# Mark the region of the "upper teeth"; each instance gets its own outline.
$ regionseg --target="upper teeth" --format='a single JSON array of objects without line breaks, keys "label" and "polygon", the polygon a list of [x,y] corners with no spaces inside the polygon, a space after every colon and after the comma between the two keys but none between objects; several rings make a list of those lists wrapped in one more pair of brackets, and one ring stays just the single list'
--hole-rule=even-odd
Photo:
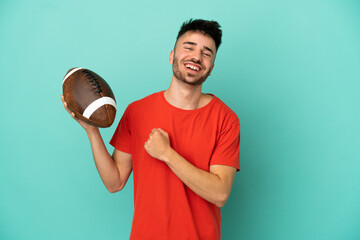
[{"label": "upper teeth", "polygon": [[191,68],[193,70],[199,71],[199,68],[195,66],[191,65],[186,65],[186,67]]}]

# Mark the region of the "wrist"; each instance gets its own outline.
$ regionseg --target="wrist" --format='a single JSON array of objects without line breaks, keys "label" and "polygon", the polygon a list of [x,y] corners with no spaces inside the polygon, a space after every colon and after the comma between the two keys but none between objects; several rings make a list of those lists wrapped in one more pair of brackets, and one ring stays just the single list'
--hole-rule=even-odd
[{"label": "wrist", "polygon": [[86,129],[86,132],[89,138],[99,134],[100,133],[98,128],[92,128],[90,129]]},{"label": "wrist", "polygon": [[169,164],[176,154],[177,154],[176,151],[171,148],[169,148],[169,149],[164,156],[162,160],[166,163]]}]

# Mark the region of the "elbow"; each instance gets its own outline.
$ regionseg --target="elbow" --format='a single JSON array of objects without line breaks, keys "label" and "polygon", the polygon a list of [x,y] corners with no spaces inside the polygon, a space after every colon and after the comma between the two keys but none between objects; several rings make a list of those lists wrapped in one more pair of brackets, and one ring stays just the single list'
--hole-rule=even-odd
[{"label": "elbow", "polygon": [[218,207],[220,208],[224,206],[226,203],[228,199],[229,195],[228,194],[224,194],[220,196],[219,196],[217,200],[214,204]]},{"label": "elbow", "polygon": [[226,201],[219,201],[215,203],[216,206],[220,208],[221,208],[225,205]]},{"label": "elbow", "polygon": [[107,187],[107,190],[111,193],[115,193],[121,191],[124,187],[124,185],[120,185],[118,186],[111,186]]},{"label": "elbow", "polygon": [[108,193],[115,193],[121,190],[122,189],[108,188],[106,189],[110,192]]}]

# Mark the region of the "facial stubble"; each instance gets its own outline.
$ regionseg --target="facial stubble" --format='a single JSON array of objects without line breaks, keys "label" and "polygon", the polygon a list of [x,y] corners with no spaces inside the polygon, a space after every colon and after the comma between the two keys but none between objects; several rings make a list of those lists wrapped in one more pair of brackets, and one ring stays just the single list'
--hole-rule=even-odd
[{"label": "facial stubble", "polygon": [[[205,82],[205,81],[210,74],[210,71],[209,71],[204,75],[200,77],[194,81],[189,81],[185,78],[188,77],[193,77],[193,75],[189,73],[184,73],[181,72],[179,68],[179,63],[180,65],[178,58],[174,56],[173,65],[173,73],[176,78],[185,83],[193,86],[197,86],[200,85]],[[185,74],[188,76],[185,76],[184,76]]]}]

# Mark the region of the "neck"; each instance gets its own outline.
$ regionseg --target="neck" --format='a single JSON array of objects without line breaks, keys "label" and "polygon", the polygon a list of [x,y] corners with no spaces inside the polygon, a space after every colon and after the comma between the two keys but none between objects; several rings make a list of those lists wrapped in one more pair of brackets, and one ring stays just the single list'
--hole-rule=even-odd
[{"label": "neck", "polygon": [[178,108],[186,110],[192,110],[200,108],[206,105],[211,100],[212,96],[208,95],[202,93],[202,85],[195,86],[187,84],[173,77],[169,88],[165,91],[164,95],[166,100],[172,105]]}]

